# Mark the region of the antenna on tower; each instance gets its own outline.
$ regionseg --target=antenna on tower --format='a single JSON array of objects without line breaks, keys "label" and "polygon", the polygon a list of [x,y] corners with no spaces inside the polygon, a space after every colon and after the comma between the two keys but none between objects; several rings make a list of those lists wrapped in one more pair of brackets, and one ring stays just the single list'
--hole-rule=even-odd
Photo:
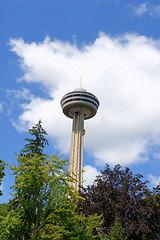
[{"label": "antenna on tower", "polygon": [[80,88],[82,88],[82,77],[80,77]]},{"label": "antenna on tower", "polygon": [[80,88],[82,88],[82,77],[80,77]]}]

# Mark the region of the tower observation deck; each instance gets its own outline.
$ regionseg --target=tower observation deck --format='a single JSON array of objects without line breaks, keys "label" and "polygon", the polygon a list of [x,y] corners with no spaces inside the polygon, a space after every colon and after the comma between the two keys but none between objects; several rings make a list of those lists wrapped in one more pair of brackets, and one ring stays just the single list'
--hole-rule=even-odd
[{"label": "tower observation deck", "polygon": [[71,176],[72,176],[77,180],[71,184],[74,186],[78,191],[82,185],[83,179],[83,175],[82,171],[83,167],[83,146],[84,124],[84,120],[94,117],[97,111],[99,106],[99,102],[97,98],[92,94],[86,91],[85,89],[79,88],[74,91],[70,92],[63,96],[62,100],[61,101],[61,106],[64,114],[68,117],[73,119],[72,131],[71,148],[70,154],[69,169]]}]

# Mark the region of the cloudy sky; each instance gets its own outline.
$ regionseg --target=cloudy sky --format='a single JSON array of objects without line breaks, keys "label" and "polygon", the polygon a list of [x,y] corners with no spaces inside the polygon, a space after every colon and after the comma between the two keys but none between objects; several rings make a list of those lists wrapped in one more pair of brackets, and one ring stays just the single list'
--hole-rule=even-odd
[{"label": "cloudy sky", "polygon": [[[150,180],[151,186],[155,186],[160,180],[160,45],[160,1],[121,0],[0,0],[0,114],[1,130],[0,159],[12,164],[16,163],[15,152],[19,153],[24,144],[24,138],[28,137],[27,130],[41,119],[49,137],[50,145],[46,150],[51,154],[57,153],[65,158],[69,158],[72,121],[63,115],[60,105],[60,101],[64,94],[79,87],[81,77],[83,88],[96,95],[100,102],[100,106],[96,116],[92,119],[85,121],[86,134],[84,141],[84,164],[86,184],[91,184],[95,176],[104,169],[106,162],[112,167],[119,162],[123,167],[128,166],[133,172],[142,174],[145,180]],[[3,195],[0,199],[0,203],[10,199],[9,188],[13,183],[13,178],[7,170],[2,187]]]}]

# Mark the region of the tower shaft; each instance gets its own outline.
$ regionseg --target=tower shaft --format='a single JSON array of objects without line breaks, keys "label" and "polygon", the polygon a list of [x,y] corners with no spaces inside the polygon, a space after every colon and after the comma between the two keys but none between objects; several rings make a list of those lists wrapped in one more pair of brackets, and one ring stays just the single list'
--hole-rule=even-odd
[{"label": "tower shaft", "polygon": [[61,106],[64,114],[68,117],[72,119],[73,119],[72,132],[71,148],[70,157],[69,167],[70,175],[76,180],[70,183],[78,191],[82,189],[83,183],[83,171],[82,173],[83,167],[83,138],[84,120],[90,119],[91,118],[95,116],[99,106],[99,102],[97,98],[93,94],[88,92],[84,89],[80,88],[66,94],[65,94],[61,100]]},{"label": "tower shaft", "polygon": [[72,134],[71,147],[70,158],[69,169],[71,176],[72,176],[77,180],[71,183],[78,191],[80,188],[81,185],[82,187],[83,175],[82,171],[83,167],[83,138],[84,120],[84,114],[80,112],[75,112],[73,117]]}]

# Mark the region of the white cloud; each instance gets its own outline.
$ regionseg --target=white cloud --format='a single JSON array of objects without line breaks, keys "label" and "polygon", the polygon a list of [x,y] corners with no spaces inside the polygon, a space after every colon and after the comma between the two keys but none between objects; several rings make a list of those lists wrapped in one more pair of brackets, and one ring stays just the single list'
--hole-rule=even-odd
[{"label": "white cloud", "polygon": [[[5,109],[6,109],[6,114],[11,118],[10,121],[16,126],[14,123],[14,120],[12,118],[12,114],[17,114],[17,110],[22,110],[28,103],[34,99],[34,97],[31,93],[29,89],[23,88],[21,90],[13,89],[7,89],[6,92],[7,102],[9,103]],[[20,128],[23,126],[19,126]]]},{"label": "white cloud", "polygon": [[131,9],[133,17],[134,16],[142,17],[145,14],[147,14],[152,17],[160,17],[160,5],[153,5],[145,3],[139,5],[138,6],[130,5],[129,6],[130,10]]},{"label": "white cloud", "polygon": [[96,168],[89,165],[85,165],[87,166],[84,166],[84,170],[85,172],[83,174],[84,183],[83,186],[86,187],[88,185],[92,185],[97,176],[101,174],[102,173],[98,172]]},{"label": "white cloud", "polygon": [[4,111],[3,110],[2,103],[0,103],[0,112]]},{"label": "white cloud", "polygon": [[16,99],[31,100],[33,96],[31,94],[29,89],[23,88],[22,90],[8,89],[6,90],[7,96],[8,97],[12,97],[13,101]]},{"label": "white cloud", "polygon": [[151,174],[149,174],[148,177],[151,184],[152,185],[155,187],[159,184],[160,184],[160,177],[156,177]]},{"label": "white cloud", "polygon": [[1,183],[0,187],[0,191],[3,191],[3,183]]},{"label": "white cloud", "polygon": [[64,153],[69,152],[71,133],[71,120],[64,116],[61,110],[60,104],[60,100],[64,94],[75,89],[79,86],[79,80],[82,75],[83,79],[83,86],[86,90],[95,94],[100,101],[100,106],[97,115],[92,119],[85,121],[86,134],[85,137],[85,148],[95,159],[97,165],[104,165],[106,162],[112,165],[119,163],[123,165],[134,163],[140,161],[147,161],[146,155],[149,144],[160,144],[160,77],[160,42],[143,36],[133,35],[127,34],[114,38],[101,33],[97,39],[92,43],[84,45],[80,48],[73,44],[66,42],[56,40],[52,41],[47,37],[43,43],[26,43],[21,39],[12,39],[10,43],[12,51],[18,56],[24,74],[21,80],[30,83],[40,83],[48,92],[48,99],[33,97],[29,104],[23,105],[23,113],[16,123],[17,128],[21,129],[32,125],[41,119],[47,132],[53,140],[56,147]]},{"label": "white cloud", "polygon": [[155,5],[157,6],[153,6],[150,11],[150,15],[154,17],[160,17],[160,5]]},{"label": "white cloud", "polygon": [[154,159],[160,159],[160,153],[154,153],[153,156]]},{"label": "white cloud", "polygon": [[144,4],[140,4],[139,6],[135,6],[133,7],[132,5],[133,14],[140,17],[144,15],[143,14],[147,12],[148,11],[147,4],[146,3],[142,3]]}]

